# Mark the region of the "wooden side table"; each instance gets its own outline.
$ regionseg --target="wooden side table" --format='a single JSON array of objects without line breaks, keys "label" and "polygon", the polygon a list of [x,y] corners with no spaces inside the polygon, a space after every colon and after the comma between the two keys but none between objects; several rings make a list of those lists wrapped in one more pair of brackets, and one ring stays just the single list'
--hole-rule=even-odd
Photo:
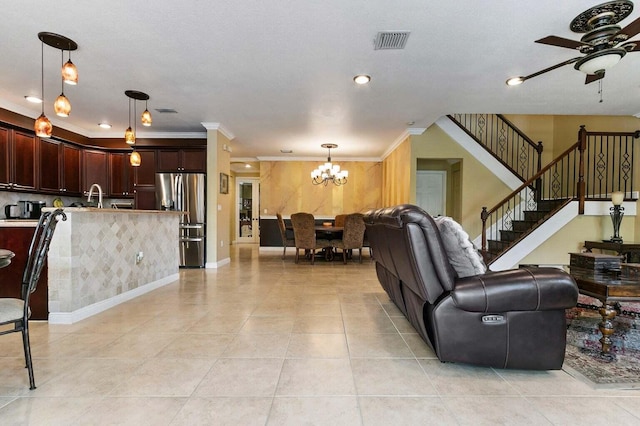
[{"label": "wooden side table", "polygon": [[594,249],[615,251],[616,253],[625,257],[625,263],[640,263],[640,243],[636,242],[622,242],[600,241],[585,241],[584,247],[589,253]]}]

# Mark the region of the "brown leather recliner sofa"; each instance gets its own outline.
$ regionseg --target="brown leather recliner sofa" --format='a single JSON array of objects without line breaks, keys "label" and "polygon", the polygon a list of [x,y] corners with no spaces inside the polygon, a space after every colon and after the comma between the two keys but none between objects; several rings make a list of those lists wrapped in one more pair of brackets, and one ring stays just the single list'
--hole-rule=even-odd
[{"label": "brown leather recliner sofa", "polygon": [[460,278],[450,263],[438,226],[432,217],[419,207],[411,205],[401,205],[367,212],[364,219],[375,262],[378,279],[389,296],[442,362],[456,362],[503,368],[546,370],[560,369],[564,360],[566,337],[565,309],[576,306],[578,290],[574,280],[570,275],[556,268],[534,268],[492,272]]}]

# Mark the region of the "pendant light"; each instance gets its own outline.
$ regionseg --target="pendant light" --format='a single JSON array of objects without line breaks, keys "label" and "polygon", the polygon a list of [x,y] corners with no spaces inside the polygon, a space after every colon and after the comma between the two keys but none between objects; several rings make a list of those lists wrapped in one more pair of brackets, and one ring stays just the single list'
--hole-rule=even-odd
[{"label": "pendant light", "polygon": [[141,158],[140,154],[136,151],[135,152],[135,147],[134,149],[130,156],[130,162],[131,166],[135,167],[139,167],[141,164]]},{"label": "pendant light", "polygon": [[135,134],[132,129],[131,124],[131,98],[129,98],[129,127],[126,129],[125,134],[125,142],[130,145],[134,145],[135,143]]},{"label": "pendant light", "polygon": [[141,122],[144,126],[148,127],[151,126],[152,122],[152,118],[151,114],[148,110],[148,106],[147,104],[148,100],[145,100],[145,111],[142,113],[141,118]]},{"label": "pendant light", "polygon": [[78,72],[76,66],[72,62],[70,58],[72,49],[69,49],[69,58],[67,62],[63,64],[61,71],[63,82],[70,85],[77,85],[78,81]]},{"label": "pendant light", "polygon": [[[71,105],[69,101],[64,94],[64,77],[61,81],[61,93],[58,97],[54,103],[54,110],[58,116],[63,117],[68,117],[70,113],[71,109]],[[64,51],[61,51],[62,63],[64,60]]]},{"label": "pendant light", "polygon": [[41,110],[41,115],[37,118],[35,122],[34,127],[35,132],[38,137],[47,138],[51,137],[52,133],[52,125],[48,118],[44,115],[44,64],[43,66],[44,58],[44,40],[41,43],[41,99],[43,100]]}]

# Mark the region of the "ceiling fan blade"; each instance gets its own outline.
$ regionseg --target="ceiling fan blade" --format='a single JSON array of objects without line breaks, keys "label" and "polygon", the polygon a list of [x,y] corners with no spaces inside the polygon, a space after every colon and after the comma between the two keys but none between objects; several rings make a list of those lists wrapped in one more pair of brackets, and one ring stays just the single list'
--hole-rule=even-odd
[{"label": "ceiling fan blade", "polygon": [[556,36],[548,36],[541,39],[534,41],[538,43],[550,45],[572,49],[576,50],[585,45],[584,43],[577,41]]},{"label": "ceiling fan blade", "polygon": [[588,74],[586,75],[585,84],[588,84],[601,79],[604,78],[605,74],[604,70],[603,72],[596,74]]},{"label": "ceiling fan blade", "polygon": [[523,81],[540,75],[556,69],[569,64],[576,62],[582,58],[578,57],[577,58],[573,58],[563,62],[544,69],[527,76],[523,77],[522,78]]},{"label": "ceiling fan blade", "polygon": [[619,31],[617,34],[624,34],[628,36],[629,39],[639,33],[640,33],[640,18],[638,18],[632,22],[628,25]]},{"label": "ceiling fan blade", "polygon": [[619,46],[623,48],[629,52],[635,52],[640,51],[640,41],[630,41]]}]

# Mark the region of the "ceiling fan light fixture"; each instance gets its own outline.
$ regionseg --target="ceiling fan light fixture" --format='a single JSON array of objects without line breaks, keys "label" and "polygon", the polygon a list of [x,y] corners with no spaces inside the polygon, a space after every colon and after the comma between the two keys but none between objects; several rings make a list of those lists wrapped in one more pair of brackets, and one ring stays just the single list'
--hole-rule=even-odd
[{"label": "ceiling fan light fixture", "polygon": [[626,50],[622,48],[613,48],[609,49],[605,49],[591,54],[577,61],[573,68],[587,74],[596,74],[604,72],[616,65],[626,54]]},{"label": "ceiling fan light fixture", "polygon": [[514,86],[522,84],[525,80],[525,77],[521,76],[517,76],[519,77],[515,77],[509,78],[506,82],[506,84],[509,86]]}]

